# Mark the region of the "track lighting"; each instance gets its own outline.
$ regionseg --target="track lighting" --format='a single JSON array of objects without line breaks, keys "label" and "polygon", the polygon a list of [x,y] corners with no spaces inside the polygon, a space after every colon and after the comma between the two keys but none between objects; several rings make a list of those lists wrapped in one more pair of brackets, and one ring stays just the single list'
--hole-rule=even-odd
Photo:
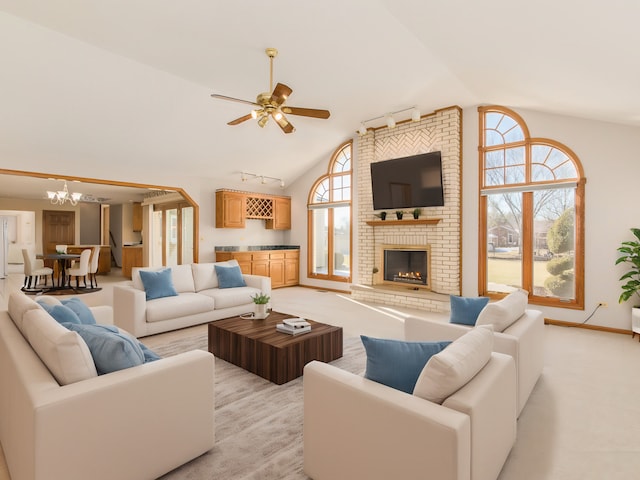
[{"label": "track lighting", "polygon": [[285,184],[284,180],[279,178],[256,174],[245,172],[240,172],[240,177],[243,182],[250,180],[258,179],[261,184],[266,184],[272,182],[279,182],[280,188],[284,188]]},{"label": "track lighting", "polygon": [[373,121],[382,119],[386,119],[386,124],[389,129],[395,128],[396,123],[394,115],[411,110],[411,121],[417,122],[421,120],[421,115],[420,111],[416,106],[411,107],[392,112],[369,119],[361,122],[358,132],[361,135],[366,135],[368,131],[366,124]]}]

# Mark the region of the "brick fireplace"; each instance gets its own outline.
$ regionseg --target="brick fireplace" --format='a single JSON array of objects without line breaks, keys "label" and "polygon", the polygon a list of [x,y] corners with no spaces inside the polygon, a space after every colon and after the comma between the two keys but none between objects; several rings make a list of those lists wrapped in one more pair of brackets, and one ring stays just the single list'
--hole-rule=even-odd
[{"label": "brick fireplace", "polygon": [[[400,123],[393,129],[382,127],[359,137],[357,148],[358,214],[357,222],[358,234],[358,265],[352,292],[353,299],[388,305],[406,306],[431,311],[447,311],[449,307],[449,294],[459,295],[461,290],[461,142],[462,112],[459,107],[448,107],[422,117],[421,121]],[[441,150],[445,206],[423,208],[421,217],[417,220],[401,220],[389,219],[393,212],[388,212],[387,221],[380,221],[374,214],[371,188],[370,163],[422,153]],[[427,251],[427,285],[417,285],[413,282],[392,282],[383,278],[384,246],[391,246],[409,250],[422,249]]]},{"label": "brick fireplace", "polygon": [[378,257],[380,261],[378,270],[380,275],[373,280],[373,285],[391,285],[408,287],[416,291],[421,289],[430,290],[430,269],[429,265],[430,255],[430,249],[429,245],[421,246],[391,245],[382,244],[380,249],[380,253]]}]

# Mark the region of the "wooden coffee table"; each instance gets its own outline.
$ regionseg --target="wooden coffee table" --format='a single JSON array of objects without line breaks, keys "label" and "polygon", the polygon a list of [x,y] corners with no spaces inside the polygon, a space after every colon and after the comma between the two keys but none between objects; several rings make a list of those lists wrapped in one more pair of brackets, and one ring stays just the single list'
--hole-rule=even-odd
[{"label": "wooden coffee table", "polygon": [[343,329],[306,319],[311,325],[311,332],[296,336],[276,331],[276,325],[286,318],[291,318],[295,316],[272,311],[266,320],[256,320],[234,317],[218,320],[208,324],[208,349],[216,357],[236,365],[279,385],[290,381],[302,375],[304,366],[312,360],[330,362],[343,356]]}]

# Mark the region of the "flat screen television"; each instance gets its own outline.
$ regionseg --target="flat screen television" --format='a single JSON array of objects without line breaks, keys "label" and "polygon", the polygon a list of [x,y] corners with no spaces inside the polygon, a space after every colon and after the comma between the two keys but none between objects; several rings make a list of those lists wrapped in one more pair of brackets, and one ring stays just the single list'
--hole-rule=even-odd
[{"label": "flat screen television", "polygon": [[444,206],[444,194],[443,190],[441,153],[440,151],[372,163],[371,172],[373,203],[374,210],[414,208],[437,206]]}]

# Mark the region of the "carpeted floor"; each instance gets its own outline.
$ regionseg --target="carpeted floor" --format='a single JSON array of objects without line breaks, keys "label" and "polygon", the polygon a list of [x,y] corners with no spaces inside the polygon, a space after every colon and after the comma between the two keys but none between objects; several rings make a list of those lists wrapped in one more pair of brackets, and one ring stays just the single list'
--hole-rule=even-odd
[{"label": "carpeted floor", "polygon": [[[187,479],[197,480],[220,479],[261,479],[296,480],[309,478],[302,472],[303,452],[302,446],[303,400],[302,377],[279,386],[217,358],[215,368],[215,433],[216,441],[214,449],[162,477],[163,480]],[[342,369],[360,374],[365,370],[366,357],[360,339],[351,337],[344,340],[343,357],[331,363]],[[196,348],[207,350],[207,336],[201,331],[193,335],[173,340],[165,344],[154,345],[153,349],[163,357]]]}]

